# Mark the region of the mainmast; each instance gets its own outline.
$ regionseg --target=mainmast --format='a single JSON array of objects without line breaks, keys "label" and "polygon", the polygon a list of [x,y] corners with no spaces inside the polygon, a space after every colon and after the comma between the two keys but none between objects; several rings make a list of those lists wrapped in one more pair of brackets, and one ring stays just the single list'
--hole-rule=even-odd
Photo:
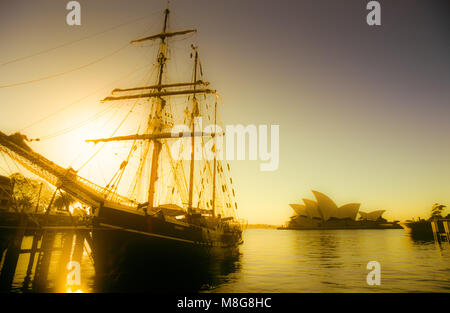
[{"label": "mainmast", "polygon": [[[188,214],[192,214],[193,192],[194,173],[195,149],[195,138],[193,135],[191,138],[191,153],[190,172],[189,191]],[[196,97],[196,85],[194,85],[193,90],[193,106],[191,118],[192,124],[192,133],[195,134],[195,119],[199,116],[199,112],[198,103]],[[198,54],[197,47],[196,46],[190,45],[195,53],[194,56],[194,67],[193,82],[197,81]]]},{"label": "mainmast", "polygon": [[[148,194],[148,205],[147,209],[148,211],[152,209],[154,205],[154,198],[156,182],[158,178],[158,172],[159,156],[161,151],[162,145],[159,140],[153,140],[153,148],[151,170],[149,187]],[[158,59],[157,59],[159,66],[157,90],[160,92],[162,88],[161,88],[165,65],[167,60],[166,55],[167,44],[166,41],[166,37],[161,37],[160,41],[161,39]],[[161,113],[165,105],[165,101],[163,98],[159,97],[156,102],[155,120],[153,118],[153,125],[151,125],[152,121],[152,117],[150,114],[149,121],[149,129],[153,132],[161,132],[162,126]],[[164,23],[162,33],[166,33],[167,27],[168,17],[170,12],[167,7],[164,13]]]},{"label": "mainmast", "polygon": [[[157,85],[153,88],[157,90],[158,94],[155,103],[156,106],[155,111],[155,117],[150,113],[148,124],[149,133],[161,133],[164,126],[162,118],[162,112],[167,102],[161,97],[165,94],[162,92],[163,84],[163,79],[165,67],[167,59],[166,54],[168,42],[167,41],[169,37],[191,33],[196,31],[195,29],[172,32],[167,32],[168,26],[168,20],[170,11],[167,7],[164,12],[164,19],[162,32],[159,34],[131,41],[134,43],[138,43],[150,40],[160,39],[160,43],[159,52],[157,60],[159,68],[157,81]],[[154,199],[156,184],[158,177],[158,172],[159,158],[162,147],[162,144],[160,140],[153,140],[153,148],[151,169],[148,193],[148,203],[147,210],[151,210],[154,206]],[[155,95],[153,94],[141,95],[150,97]],[[107,99],[110,100],[121,100],[110,97],[114,99]],[[194,87],[196,84],[194,80]]]},{"label": "mainmast", "polygon": [[216,140],[217,132],[217,128],[216,130],[217,124],[217,95],[216,98],[214,110],[214,137],[214,146],[213,144],[214,149],[213,174],[213,185],[212,206],[212,216],[215,217],[215,208],[216,188],[216,180],[217,160],[217,146],[216,148],[217,142],[217,138]]}]

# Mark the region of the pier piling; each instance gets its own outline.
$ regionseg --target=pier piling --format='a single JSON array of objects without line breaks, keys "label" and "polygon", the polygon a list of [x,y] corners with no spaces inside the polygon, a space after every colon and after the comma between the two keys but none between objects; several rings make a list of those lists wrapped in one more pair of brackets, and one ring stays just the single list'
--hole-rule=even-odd
[{"label": "pier piling", "polygon": [[[0,292],[67,292],[68,263],[75,260],[81,266],[85,245],[91,241],[92,224],[83,220],[71,216],[52,214],[48,212],[38,214],[0,211]],[[22,264],[18,269],[19,258],[28,263]],[[23,273],[25,277],[21,282],[16,279]],[[25,255],[25,260],[21,256]],[[31,239],[31,248],[29,245]]]},{"label": "pier piling", "polygon": [[20,213],[20,221],[18,227],[15,231],[15,233],[7,248],[5,252],[6,253],[3,265],[1,269],[0,280],[0,291],[3,292],[10,290],[13,281],[14,275],[19,257],[21,249],[22,242],[25,231],[27,221],[23,213]]}]

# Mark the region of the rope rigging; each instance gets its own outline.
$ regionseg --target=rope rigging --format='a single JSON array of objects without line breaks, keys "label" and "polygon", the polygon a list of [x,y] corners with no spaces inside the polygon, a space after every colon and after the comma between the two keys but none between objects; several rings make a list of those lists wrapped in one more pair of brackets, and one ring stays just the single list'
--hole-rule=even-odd
[{"label": "rope rigging", "polygon": [[[121,127],[126,120],[127,120],[129,116],[133,111],[136,106],[137,106],[139,99],[136,99],[133,104],[131,108],[110,136],[112,137]],[[102,149],[105,145],[107,143],[102,143],[101,147],[86,161],[79,167],[77,171],[79,171],[93,159]],[[153,75],[154,71],[154,69],[150,72],[149,79]],[[141,93],[143,92],[142,90]]]},{"label": "rope rigging", "polygon": [[21,132],[44,121],[53,116],[65,110],[95,94],[109,86],[116,83],[121,80],[128,77],[139,70],[140,70],[144,69],[140,66],[137,66],[131,71],[118,79],[92,91],[86,95],[74,101],[47,115],[33,122],[18,130],[18,132]]},{"label": "rope rigging", "polygon": [[97,36],[101,35],[118,28],[131,24],[140,20],[142,20],[158,13],[156,11],[152,13],[139,18],[133,19],[112,27],[90,35],[68,42],[46,49],[40,51],[35,53],[14,59],[10,60],[0,64],[0,67],[10,64],[14,63],[34,57],[40,55],[47,53],[51,51],[71,45]]},{"label": "rope rigging", "polygon": [[32,139],[29,141],[39,141],[48,139],[56,137],[65,134],[82,127],[97,119],[101,117],[108,112],[113,109],[113,107],[117,104],[113,104],[107,107],[107,108],[100,111],[85,120],[82,121],[71,126],[48,135],[39,137],[39,138]]},{"label": "rope rigging", "polygon": [[[93,159],[102,149],[105,145],[107,143],[102,143],[101,147],[86,161],[77,169],[77,173],[79,171]],[[125,121],[133,111],[136,105],[136,102],[131,109],[128,112],[124,118],[120,123],[116,129],[112,132],[111,136],[112,136],[118,131]]]},{"label": "rope rigging", "polygon": [[38,78],[26,81],[19,82],[5,85],[0,85],[0,88],[6,88],[24,85],[42,81],[50,79],[64,75],[77,71],[102,61],[116,54],[131,45],[128,42],[127,44],[112,52],[86,64],[79,66],[75,68],[54,74]]}]

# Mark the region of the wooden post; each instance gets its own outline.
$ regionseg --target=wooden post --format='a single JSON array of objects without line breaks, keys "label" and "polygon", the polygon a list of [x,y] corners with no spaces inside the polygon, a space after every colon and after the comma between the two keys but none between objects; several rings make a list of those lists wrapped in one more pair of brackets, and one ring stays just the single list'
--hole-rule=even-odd
[{"label": "wooden post", "polygon": [[86,233],[85,231],[76,231],[76,236],[74,250],[72,256],[72,260],[77,262],[81,264],[83,252],[84,252],[84,244]]},{"label": "wooden post", "polygon": [[26,274],[23,284],[22,289],[23,293],[28,291],[28,287],[31,280],[31,277],[34,264],[35,257],[37,250],[38,243],[41,237],[41,232],[39,231],[35,231],[33,235],[33,238],[31,250]]},{"label": "wooden post", "polygon": [[47,282],[49,269],[51,257],[53,252],[53,248],[55,239],[55,232],[51,231],[45,231],[42,240],[41,247],[41,251],[38,259],[38,263],[36,267],[35,277],[33,283],[33,291],[38,292],[45,292],[47,288]]},{"label": "wooden post", "polygon": [[92,264],[94,267],[95,269],[95,261],[93,255],[93,244],[92,233],[90,232],[86,232],[85,235],[86,245],[89,246],[89,250],[92,252],[89,254]]},{"label": "wooden post", "polygon": [[450,222],[448,220],[444,220],[446,221],[443,221],[444,230],[446,235],[447,241],[450,245],[450,224],[449,226]]},{"label": "wooden post", "polygon": [[436,242],[439,242],[438,233],[438,225],[436,221],[431,221],[431,225],[434,239]]},{"label": "wooden post", "polygon": [[[42,238],[39,257],[37,262],[33,284],[33,292],[42,292],[46,291],[47,281],[51,257],[53,252],[53,248],[55,239],[55,232],[45,230]],[[48,205],[45,211],[44,220],[43,218],[42,226],[46,226],[48,223],[50,210],[53,203],[56,195],[60,188],[56,188]]]},{"label": "wooden post", "polygon": [[21,213],[19,225],[14,235],[14,237],[9,244],[6,252],[5,261],[2,267],[0,277],[0,292],[6,292],[10,291],[11,286],[13,282],[15,272],[21,249],[24,234],[27,222],[25,214]]},{"label": "wooden post", "polygon": [[73,244],[74,234],[73,232],[63,232],[62,235],[62,249],[58,264],[56,284],[56,292],[66,292],[67,274],[67,265],[70,260],[70,256],[72,251]]}]

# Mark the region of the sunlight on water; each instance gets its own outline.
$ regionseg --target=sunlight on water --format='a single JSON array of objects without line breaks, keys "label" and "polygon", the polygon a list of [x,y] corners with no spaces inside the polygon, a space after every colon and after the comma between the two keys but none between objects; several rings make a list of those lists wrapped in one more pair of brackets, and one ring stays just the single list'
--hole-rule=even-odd
[{"label": "sunlight on water", "polygon": [[[305,231],[262,229],[250,229],[245,231],[244,243],[241,248],[241,255],[235,259],[218,261],[201,274],[202,287],[191,291],[212,292],[450,292],[450,246],[447,242],[440,245],[431,242],[422,242],[414,241],[402,230],[317,230]],[[84,255],[81,267],[82,290],[67,290],[67,292],[84,292],[103,291],[96,284],[94,268],[88,257]],[[369,286],[366,282],[366,277],[370,270],[365,268],[370,261],[378,261],[381,266],[381,286]],[[25,277],[27,260],[19,260],[14,282],[15,289],[19,290]],[[120,290],[151,290],[150,286],[129,286],[123,285]],[[50,270],[49,279],[54,279],[56,263]],[[156,278],[148,279],[146,284],[154,283]]]}]

